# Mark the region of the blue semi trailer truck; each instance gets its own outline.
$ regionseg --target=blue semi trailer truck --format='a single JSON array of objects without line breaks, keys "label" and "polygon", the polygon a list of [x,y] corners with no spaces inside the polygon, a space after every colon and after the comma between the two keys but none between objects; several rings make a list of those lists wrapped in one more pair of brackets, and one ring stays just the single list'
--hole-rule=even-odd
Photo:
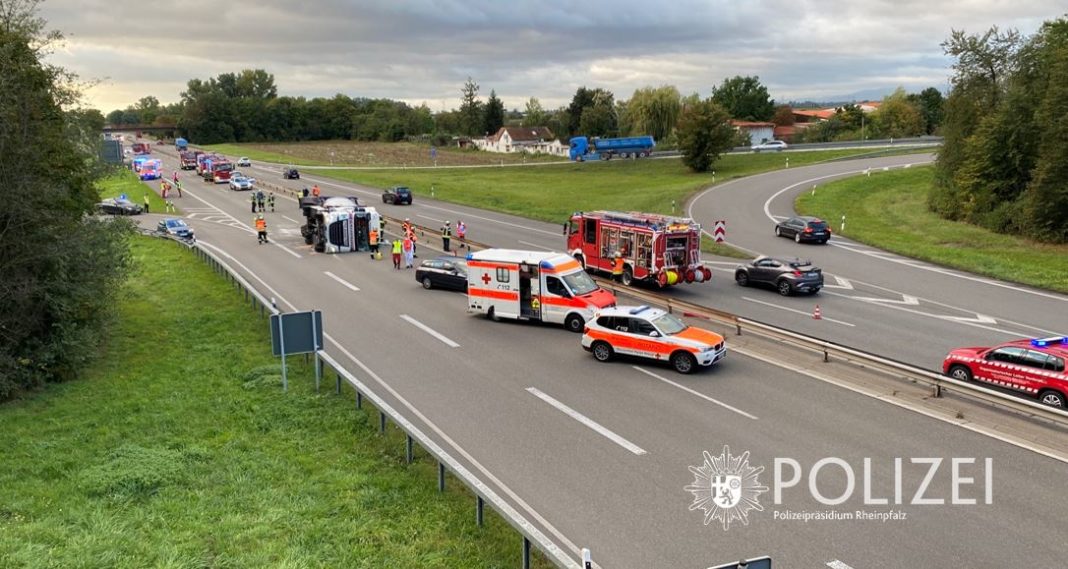
[{"label": "blue semi trailer truck", "polygon": [[569,154],[572,161],[601,160],[609,160],[616,156],[623,158],[636,158],[649,156],[656,143],[652,136],[646,136],[619,138],[590,138],[583,136],[571,138]]},{"label": "blue semi trailer truck", "polygon": [[183,151],[188,149],[188,143],[186,139],[182,138],[177,138],[175,141],[175,147],[178,152]]}]

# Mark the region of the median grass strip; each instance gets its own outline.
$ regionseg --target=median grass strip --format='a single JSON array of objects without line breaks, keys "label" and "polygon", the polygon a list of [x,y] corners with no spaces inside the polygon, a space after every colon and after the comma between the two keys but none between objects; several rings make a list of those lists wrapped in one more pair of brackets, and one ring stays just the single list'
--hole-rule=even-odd
[{"label": "median grass strip", "polygon": [[0,448],[4,448],[0,480],[0,567],[361,567],[370,568],[517,567],[521,537],[487,508],[486,528],[475,526],[473,498],[453,479],[446,494],[436,492],[436,465],[420,452],[414,465],[404,465],[402,435],[392,427],[386,437],[376,435],[376,412],[368,406],[355,411],[352,395],[314,394],[311,368],[292,358],[289,393],[281,393],[278,363],[270,354],[267,326],[231,286],[178,244],[138,237],[131,244],[136,269],[122,292],[117,318],[101,358],[78,379],[0,406]]},{"label": "median grass strip", "polygon": [[[145,194],[149,196],[150,209],[151,213],[165,213],[165,205],[159,194],[141,181],[136,173],[126,169],[120,169],[101,180],[97,184],[101,199],[118,197],[125,194],[129,200],[135,204],[143,206]],[[155,183],[158,188],[159,181],[149,183]]]},{"label": "median grass strip", "polygon": [[1014,236],[995,233],[970,224],[945,220],[930,212],[926,206],[927,193],[933,181],[933,169],[928,166],[885,172],[873,171],[871,177],[856,177],[820,186],[814,194],[802,193],[795,204],[798,212],[831,220],[834,230],[838,229],[842,215],[846,216],[845,236],[867,244],[903,255],[966,271],[1068,294],[1068,245],[1042,244]]}]

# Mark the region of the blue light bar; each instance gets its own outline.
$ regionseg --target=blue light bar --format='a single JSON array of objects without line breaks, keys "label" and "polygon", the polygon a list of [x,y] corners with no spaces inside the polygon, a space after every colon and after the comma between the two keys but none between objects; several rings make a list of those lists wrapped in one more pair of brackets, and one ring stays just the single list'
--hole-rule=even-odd
[{"label": "blue light bar", "polygon": [[1036,347],[1046,347],[1052,344],[1068,344],[1068,336],[1051,336],[1053,337],[1031,339],[1031,344]]},{"label": "blue light bar", "polygon": [[539,263],[540,268],[546,270],[551,270],[555,267],[549,261],[545,260],[544,260]]},{"label": "blue light bar", "polygon": [[642,305],[637,307],[630,310],[629,313],[632,315],[636,315],[640,313],[645,310],[649,309],[649,305]]},{"label": "blue light bar", "polygon": [[466,259],[469,260],[473,260],[473,252],[469,252],[466,256]]}]

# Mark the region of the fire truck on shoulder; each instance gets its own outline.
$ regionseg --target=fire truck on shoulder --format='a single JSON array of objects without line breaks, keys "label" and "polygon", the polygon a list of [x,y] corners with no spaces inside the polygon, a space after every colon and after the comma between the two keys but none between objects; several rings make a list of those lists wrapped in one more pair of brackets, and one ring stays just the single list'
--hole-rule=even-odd
[{"label": "fire truck on shoulder", "polygon": [[595,211],[574,213],[564,228],[567,239],[568,252],[588,271],[611,272],[618,251],[624,262],[622,282],[628,286],[635,281],[648,281],[663,287],[681,283],[703,282],[711,279],[711,271],[702,264],[700,256],[701,226],[692,219],[665,215],[634,212]]},{"label": "fire truck on shoulder", "polygon": [[306,244],[313,245],[315,252],[338,253],[370,250],[369,230],[380,226],[380,217],[375,208],[361,206],[356,197],[307,196],[300,198],[300,206],[307,222],[300,228]]},{"label": "fire truck on shoulder", "polygon": [[531,320],[562,324],[571,332],[581,333],[599,309],[615,306],[616,298],[612,293],[600,288],[575,260],[563,253],[494,249],[488,249],[467,254],[469,312],[485,314],[495,320],[504,319]]}]

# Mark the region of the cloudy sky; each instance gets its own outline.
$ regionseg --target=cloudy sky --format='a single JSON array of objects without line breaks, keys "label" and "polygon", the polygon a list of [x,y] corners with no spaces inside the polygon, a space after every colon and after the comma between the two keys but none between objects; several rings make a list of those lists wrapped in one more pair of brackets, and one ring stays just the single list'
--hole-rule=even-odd
[{"label": "cloudy sky", "polygon": [[950,62],[938,47],[954,28],[976,33],[995,25],[1031,34],[1045,21],[1068,13],[1068,0],[673,0],[560,1],[556,0],[188,0],[157,2],[138,0],[44,0],[41,14],[69,39],[52,60],[100,84],[89,91],[88,103],[106,113],[150,94],[165,103],[178,100],[187,80],[260,67],[274,74],[280,94],[312,97],[336,94],[402,100],[438,111],[458,107],[461,86],[469,75],[481,86],[481,96],[494,89],[508,108],[522,108],[529,97],[537,97],[547,109],[566,104],[579,86],[608,88],[621,100],[642,86],[675,85],[681,92],[707,94],[726,77],[757,74],[776,100],[819,100],[857,93],[885,92],[901,85],[911,92],[930,86],[946,89]]}]

